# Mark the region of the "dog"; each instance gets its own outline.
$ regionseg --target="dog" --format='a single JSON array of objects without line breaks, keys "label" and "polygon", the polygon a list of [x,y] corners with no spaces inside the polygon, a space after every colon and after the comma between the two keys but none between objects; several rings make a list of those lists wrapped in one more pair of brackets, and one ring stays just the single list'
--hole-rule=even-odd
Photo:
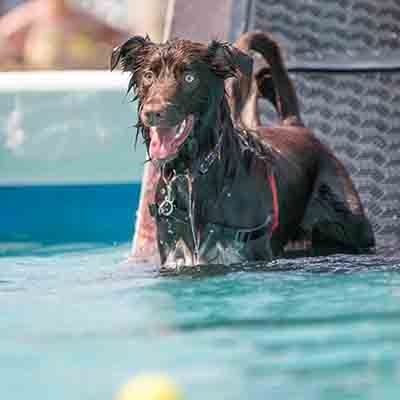
[{"label": "dog", "polygon": [[[243,33],[234,44],[234,47],[249,55],[255,52],[262,56],[264,64],[257,71],[253,71],[252,77],[242,74],[239,75],[238,79],[230,79],[226,80],[225,84],[232,117],[236,125],[240,128],[256,129],[261,125],[261,121],[258,106],[258,99],[263,98],[267,99],[275,109],[282,125],[302,125],[301,118],[297,96],[292,82],[284,65],[280,47],[274,39],[269,35],[260,31]],[[271,74],[271,69],[270,62],[273,62],[274,74]]]},{"label": "dog", "polygon": [[[283,254],[287,243],[298,240],[309,240],[312,254],[349,253],[364,253],[373,251],[375,241],[372,227],[365,215],[362,204],[352,181],[341,162],[302,124],[295,92],[281,57],[279,45],[266,33],[254,32],[246,35],[238,47],[215,40],[207,44],[178,39],[161,44],[154,43],[147,37],[135,36],[113,50],[111,58],[111,70],[118,65],[131,75],[128,91],[132,90],[138,102],[138,134],[142,133],[150,160],[161,170],[154,201],[149,207],[156,224],[158,248],[162,265],[174,268],[184,265],[213,264],[230,264],[254,261],[268,261]],[[256,98],[260,95],[269,99],[280,114],[281,123],[273,127],[262,126],[259,121]],[[269,65],[253,75],[253,58],[247,53],[250,49],[261,53]],[[250,117],[245,115],[246,104],[250,106]]]}]

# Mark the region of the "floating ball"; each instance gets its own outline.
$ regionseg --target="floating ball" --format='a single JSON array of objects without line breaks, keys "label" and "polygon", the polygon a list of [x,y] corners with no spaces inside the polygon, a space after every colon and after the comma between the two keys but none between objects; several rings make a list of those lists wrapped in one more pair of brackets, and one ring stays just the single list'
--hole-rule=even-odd
[{"label": "floating ball", "polygon": [[162,375],[140,375],[127,382],[121,389],[116,398],[116,400],[183,400],[182,394],[179,388],[169,377]]}]

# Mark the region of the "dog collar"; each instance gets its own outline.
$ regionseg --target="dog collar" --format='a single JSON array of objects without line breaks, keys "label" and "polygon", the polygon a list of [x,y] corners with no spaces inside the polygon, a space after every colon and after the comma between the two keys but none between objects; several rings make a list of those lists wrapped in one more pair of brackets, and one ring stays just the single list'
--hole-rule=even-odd
[{"label": "dog collar", "polygon": [[[164,190],[165,193],[164,198],[158,205],[156,203],[149,205],[151,215],[161,215],[165,217],[171,216],[175,208],[174,199],[172,195],[171,186],[173,179],[167,182],[164,176],[164,172],[162,169],[161,174],[166,186]],[[192,179],[194,179],[200,174],[205,175],[209,170],[212,165],[215,161],[220,155],[220,150],[222,145],[222,141],[224,133],[221,133],[215,146],[207,155],[194,171],[192,174]]]},{"label": "dog collar", "polygon": [[222,145],[222,141],[224,134],[225,133],[221,133],[219,137],[218,141],[214,148],[213,148],[199,165],[198,170],[202,175],[206,174],[214,162],[220,155],[220,150]]},{"label": "dog collar", "polygon": [[[205,224],[202,230],[203,232],[208,232],[211,234],[221,235],[223,238],[235,241],[241,243],[246,243],[250,241],[258,239],[266,235],[271,235],[272,231],[270,227],[271,217],[268,217],[265,223],[252,229],[239,229],[220,224],[210,223]],[[158,206],[154,204],[149,205],[149,212],[153,218],[167,219],[171,219],[178,223],[186,225],[191,224],[186,212],[173,206],[172,211],[167,213],[168,214],[162,213],[164,209],[160,207],[162,203]],[[171,236],[175,233],[171,231]]]}]

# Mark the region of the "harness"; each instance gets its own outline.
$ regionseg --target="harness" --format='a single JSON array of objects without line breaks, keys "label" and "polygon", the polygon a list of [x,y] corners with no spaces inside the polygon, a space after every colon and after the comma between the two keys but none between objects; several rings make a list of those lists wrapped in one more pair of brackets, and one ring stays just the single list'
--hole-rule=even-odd
[{"label": "harness", "polygon": [[[192,225],[192,230],[194,243],[197,244],[197,237],[194,231],[193,216],[192,209],[193,205],[191,199],[191,186],[193,181],[200,175],[205,175],[213,164],[217,158],[219,158],[223,134],[221,134],[216,145],[198,165],[195,169],[190,178],[189,175],[184,175],[187,179],[189,192],[189,210],[184,210],[180,209],[176,206],[172,191],[172,184],[176,179],[180,179],[182,175],[176,175],[168,182],[162,169],[161,175],[166,187],[161,189],[160,193],[163,198],[161,201],[149,204],[149,211],[151,216],[156,219],[163,219],[172,220],[181,224]],[[278,193],[276,180],[273,172],[268,175],[267,179],[272,195],[272,203],[273,209],[272,222],[270,215],[264,223],[253,228],[235,228],[220,224],[208,223],[203,226],[204,231],[219,233],[224,237],[240,243],[246,243],[267,235],[270,239],[279,226],[279,210]]]}]

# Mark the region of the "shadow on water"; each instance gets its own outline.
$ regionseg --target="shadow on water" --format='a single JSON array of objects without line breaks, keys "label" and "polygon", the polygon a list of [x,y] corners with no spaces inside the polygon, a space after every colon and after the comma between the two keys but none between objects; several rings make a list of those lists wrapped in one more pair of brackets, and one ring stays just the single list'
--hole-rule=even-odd
[{"label": "shadow on water", "polygon": [[282,329],[296,327],[300,328],[305,327],[331,325],[353,325],[359,323],[373,322],[374,323],[383,323],[398,322],[400,319],[400,311],[384,311],[386,312],[364,313],[357,313],[342,314],[334,316],[326,316],[302,318],[260,318],[232,319],[230,318],[206,321],[185,322],[178,324],[174,327],[177,331],[182,332],[223,329],[227,328],[232,329],[252,329],[261,328]]},{"label": "shadow on water", "polygon": [[[261,328],[264,332],[267,328],[269,333],[299,330],[304,329],[339,328],[337,327],[353,329],[357,326],[363,327],[367,324],[372,324],[382,327],[393,327],[391,340],[400,343],[400,336],[397,329],[400,319],[400,311],[384,311],[378,312],[353,313],[312,317],[292,317],[238,318],[220,317],[216,319],[199,319],[188,321],[161,323],[144,324],[140,326],[120,328],[122,326],[104,328],[100,330],[92,329],[84,329],[65,332],[57,331],[46,334],[46,341],[57,341],[75,338],[82,340],[92,340],[98,338],[126,338],[143,337],[162,338],[185,334],[191,335],[202,332],[215,332],[219,330],[240,331],[253,331],[258,332]],[[43,342],[43,334],[31,334],[27,336],[16,334],[13,338],[26,342]]]},{"label": "shadow on water", "polygon": [[174,268],[159,268],[159,275],[164,276],[176,276],[203,277],[228,274],[236,272],[261,272],[265,273],[284,272],[317,273],[315,274],[347,274],[365,272],[393,272],[400,271],[400,257],[396,256],[368,255],[337,255],[325,257],[312,257],[292,259],[280,259],[269,262],[252,262],[228,265],[216,264],[211,265],[181,266]]}]

